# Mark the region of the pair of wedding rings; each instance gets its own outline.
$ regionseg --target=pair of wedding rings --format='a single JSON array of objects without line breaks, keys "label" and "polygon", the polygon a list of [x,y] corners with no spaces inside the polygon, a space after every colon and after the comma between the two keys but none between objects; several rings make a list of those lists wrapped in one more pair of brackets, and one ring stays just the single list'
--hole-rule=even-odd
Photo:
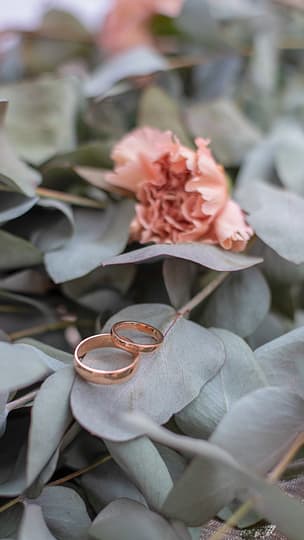
[{"label": "pair of wedding rings", "polygon": [[[92,383],[105,385],[121,383],[129,380],[134,374],[138,367],[140,352],[153,352],[160,346],[163,341],[163,335],[161,331],[151,325],[145,323],[134,321],[121,321],[114,324],[111,329],[110,333],[103,333],[91,336],[80,342],[76,348],[74,354],[74,367],[77,373],[84,379]],[[125,367],[111,371],[92,368],[83,362],[84,357],[91,351],[100,348],[114,348],[112,347],[128,352],[132,357],[132,362]],[[125,336],[120,332],[123,330],[136,331],[148,335],[153,341],[153,343],[138,343]]]}]

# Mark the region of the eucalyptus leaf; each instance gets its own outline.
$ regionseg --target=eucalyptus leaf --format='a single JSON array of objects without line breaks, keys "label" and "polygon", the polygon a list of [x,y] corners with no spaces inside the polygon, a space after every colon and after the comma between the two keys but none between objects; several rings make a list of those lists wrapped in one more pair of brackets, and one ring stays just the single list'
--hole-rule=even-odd
[{"label": "eucalyptus leaf", "polygon": [[35,499],[39,496],[46,485],[50,480],[53,476],[56,471],[58,464],[60,452],[60,447],[58,447],[51,457],[47,463],[38,475],[33,483],[27,488],[25,492],[25,496],[29,499]]},{"label": "eucalyptus leaf", "polygon": [[213,326],[229,330],[243,337],[246,337],[254,332],[264,319],[270,307],[270,291],[266,281],[259,269],[252,268],[241,272],[236,272],[229,276],[224,282],[212,295],[203,311],[201,319],[202,324],[207,327]]},{"label": "eucalyptus leaf", "polygon": [[283,493],[278,486],[271,484],[239,465],[230,454],[211,443],[178,435],[158,426],[146,417],[138,413],[126,414],[129,424],[133,426],[134,432],[145,431],[152,439],[172,447],[180,451],[197,455],[174,486],[167,499],[163,508],[164,514],[171,518],[181,520],[192,526],[197,526],[205,523],[217,513],[222,506],[233,499],[236,494],[246,501],[254,496],[253,507],[267,519],[276,524],[283,534],[292,540],[301,540],[304,523],[303,503]]},{"label": "eucalyptus leaf", "polygon": [[102,440],[94,436],[83,430],[77,423],[78,433],[69,446],[62,450],[61,459],[61,464],[75,470],[85,468],[98,461],[102,456],[106,457],[107,453],[107,450]]},{"label": "eucalyptus leaf", "polygon": [[[73,172],[75,166],[104,168],[109,168],[113,165],[110,157],[112,141],[91,141],[81,144],[73,151],[65,153],[59,153],[45,165],[45,174],[48,184],[56,185],[60,188],[63,172],[68,169],[69,172]],[[78,168],[74,170],[78,172]]]},{"label": "eucalyptus leaf", "polygon": [[9,221],[15,219],[31,210],[38,200],[38,197],[27,197],[20,193],[13,192],[1,190],[1,185],[0,188],[1,197],[0,202],[0,222],[1,224]]},{"label": "eucalyptus leaf", "polygon": [[51,364],[55,369],[64,366],[60,366],[59,362],[62,362],[63,364],[70,365],[72,364],[73,357],[70,353],[57,349],[47,344],[41,342],[35,339],[28,337],[30,338],[23,338],[17,341],[17,343],[28,345],[33,347],[46,354],[47,356],[52,358],[58,362],[56,362]]},{"label": "eucalyptus leaf", "polygon": [[116,442],[106,441],[106,444],[112,456],[118,464],[132,481],[138,488],[145,498],[150,508],[159,511],[173,485],[172,478],[164,461],[154,444],[146,437],[141,437],[134,440],[123,442]]},{"label": "eucalyptus leaf", "polygon": [[119,538],[126,540],[157,540],[163,539],[170,540],[180,540],[174,531],[173,527],[163,518],[157,514],[149,510],[139,503],[126,499],[121,499],[113,502],[104,509],[100,513],[94,521],[89,532],[91,537],[97,540],[116,540]]},{"label": "eucalyptus leaf", "polygon": [[1,497],[8,489],[8,485],[13,477],[17,477],[16,471],[21,470],[19,466],[25,455],[25,451],[29,422],[27,415],[9,415],[7,421],[7,426],[5,431],[1,438],[0,449],[0,485]]},{"label": "eucalyptus leaf", "polygon": [[[136,270],[135,266],[129,265],[124,266],[99,268],[80,278],[66,282],[62,285],[62,289],[65,295],[80,304],[99,313],[106,310],[108,306],[114,307],[114,312],[122,308],[122,294],[126,294],[134,278]],[[114,306],[118,306],[116,310]]]},{"label": "eucalyptus leaf", "polygon": [[295,264],[281,257],[272,249],[262,242],[257,239],[253,247],[253,253],[255,256],[259,256],[263,258],[263,262],[260,267],[263,272],[270,281],[280,285],[283,284],[290,285],[304,281],[304,264]]},{"label": "eucalyptus leaf", "polygon": [[192,134],[198,137],[205,137],[211,140],[211,147],[217,158],[224,166],[234,166],[240,164],[247,153],[250,150],[261,140],[261,134],[258,128],[246,118],[232,100],[221,98],[216,100],[190,105],[186,110],[186,114],[187,124]]},{"label": "eucalyptus leaf", "polygon": [[32,297],[22,295],[0,289],[0,301],[3,306],[3,312],[0,311],[0,326],[9,334],[10,338],[14,339],[19,336],[18,331],[23,332],[38,325],[46,325],[54,323],[55,319],[55,313],[51,306],[44,301],[38,300]]},{"label": "eucalyptus leaf", "polygon": [[93,270],[103,263],[108,258],[122,251],[127,242],[129,234],[129,225],[133,215],[133,204],[129,201],[124,201],[120,203],[114,204],[104,212],[93,210],[86,210],[82,209],[75,212],[75,235],[63,247],[52,252],[46,253],[45,258],[46,269],[51,277],[56,283],[60,283],[81,277]]},{"label": "eucalyptus leaf", "polygon": [[246,206],[252,202],[252,197],[250,188],[252,184],[259,180],[269,183],[273,182],[274,172],[274,164],[273,160],[276,144],[273,134],[272,135],[264,139],[246,155],[238,174],[237,179],[237,188],[234,196],[245,210]]},{"label": "eucalyptus leaf", "polygon": [[31,423],[29,434],[29,439],[27,461],[27,485],[31,485],[43,468],[48,462],[59,445],[62,438],[72,419],[69,404],[70,391],[74,380],[74,371],[72,367],[67,367],[58,371],[43,383],[36,397],[32,408]]},{"label": "eucalyptus leaf", "polygon": [[49,530],[45,522],[42,512],[41,507],[36,504],[26,504],[25,507],[24,512],[18,533],[17,540],[56,540]]},{"label": "eucalyptus leaf", "polygon": [[11,540],[9,539],[15,540],[18,529],[22,518],[23,512],[23,505],[19,503],[9,509],[5,512],[0,513],[0,532],[1,538],[4,538],[6,540]]},{"label": "eucalyptus leaf", "polygon": [[304,135],[300,129],[293,133],[287,133],[283,141],[278,144],[276,149],[274,158],[277,171],[280,178],[285,187],[298,194],[304,196],[304,178],[303,174],[304,160]]},{"label": "eucalyptus leaf", "polygon": [[268,342],[272,341],[277,338],[286,333],[290,328],[290,321],[289,321],[276,313],[272,312],[269,312],[264,319],[261,324],[252,335],[247,338],[247,341],[251,348],[254,350]]},{"label": "eucalyptus leaf", "polygon": [[164,280],[169,297],[173,307],[177,309],[181,307],[190,300],[192,287],[197,268],[194,263],[181,259],[168,258],[164,260],[163,269],[163,274]]},{"label": "eucalyptus leaf", "polygon": [[159,87],[151,86],[143,93],[139,103],[138,122],[139,126],[150,126],[159,129],[163,131],[170,130],[178,137],[182,144],[191,145],[191,140],[183,124],[180,110],[177,103],[165,92]]},{"label": "eucalyptus leaf", "polygon": [[221,43],[221,39],[218,25],[216,20],[212,15],[210,6],[208,0],[187,0],[183,5],[181,13],[176,21],[177,27],[180,31],[195,42],[203,43],[204,45],[213,46],[219,42]]},{"label": "eucalyptus leaf", "polygon": [[6,185],[7,181],[12,182],[16,189],[28,197],[34,197],[36,185],[40,183],[40,174],[20,160],[16,151],[7,136],[4,124],[7,127],[8,120],[7,115],[7,109],[10,114],[14,104],[11,103],[9,109],[7,100],[0,100],[0,159],[1,163],[0,168],[0,176]]},{"label": "eucalyptus leaf", "polygon": [[217,425],[236,402],[243,396],[255,390],[268,384],[267,378],[254,354],[244,340],[232,333],[226,330],[214,329],[213,331],[222,342],[225,348],[225,361],[223,367],[215,377],[207,383],[198,396],[194,400],[175,416],[176,422],[183,432],[191,436],[206,438],[211,435]]},{"label": "eucalyptus leaf", "polygon": [[76,114],[79,106],[79,86],[76,80],[70,77],[60,78],[49,75],[30,81],[24,81],[1,87],[1,92],[10,100],[10,106],[8,110],[6,125],[8,134],[16,147],[20,156],[31,163],[38,165],[50,158],[58,152],[72,150],[76,144],[75,129]]},{"label": "eucalyptus leaf", "polygon": [[42,261],[42,254],[33,244],[19,237],[13,235],[3,230],[0,230],[0,243],[1,253],[0,270],[4,271],[17,269],[40,264]]},{"label": "eucalyptus leaf", "polygon": [[42,198],[31,215],[31,220],[27,223],[22,220],[21,224],[27,231],[30,241],[39,249],[44,253],[61,247],[73,236],[74,230],[74,222],[73,213],[69,205],[57,200]]},{"label": "eucalyptus leaf", "polygon": [[107,260],[102,264],[106,265],[125,264],[151,261],[166,257],[174,257],[180,259],[188,260],[196,263],[208,268],[219,271],[234,271],[244,269],[262,262],[262,259],[225,251],[217,247],[205,244],[195,243],[189,243],[187,244],[157,244],[134,250]]},{"label": "eucalyptus leaf", "polygon": [[296,394],[281,388],[268,387],[259,389],[244,396],[232,406],[230,410],[223,418],[211,436],[210,442],[227,450],[238,462],[259,473],[264,474],[273,468],[287,451],[298,434],[304,431],[304,400]]},{"label": "eucalyptus leaf", "polygon": [[[100,386],[93,385],[77,377],[72,390],[71,399],[72,410],[75,418],[88,431],[100,437],[123,442],[133,437],[121,420],[121,412],[136,410],[146,411],[158,422],[162,424],[196,397],[204,385],[213,378],[222,366],[224,359],[223,346],[216,336],[192,322],[179,318],[166,336],[163,344],[154,352],[143,355],[136,373],[128,382],[114,386]],[[107,322],[104,331],[109,331],[113,323],[120,320],[138,320],[149,323],[164,331],[169,328],[176,316],[175,311],[168,306],[159,304],[143,304],[129,307],[119,312]],[[99,364],[102,358],[106,360],[105,369],[109,368],[109,360],[113,365],[117,364],[118,355],[117,351],[99,357]],[[103,415],[96,415],[96,408],[103,411]],[[189,347],[192,351],[189,358]]]},{"label": "eucalyptus leaf", "polygon": [[85,86],[85,92],[88,97],[104,96],[116,83],[128,77],[141,76],[168,69],[168,65],[165,59],[155,50],[148,46],[138,46],[127,50],[116,55],[98,68],[87,80]]},{"label": "eucalyptus leaf", "polygon": [[9,498],[19,496],[24,492],[26,485],[25,468],[26,470],[26,446],[27,445],[23,444],[20,449],[16,461],[10,469],[10,473],[6,481],[0,484],[0,496],[5,498]]},{"label": "eucalyptus leaf", "polygon": [[228,452],[208,442],[180,436],[156,425],[148,418],[139,413],[126,414],[135,433],[141,429],[154,440],[187,454],[201,456],[195,458],[186,469],[183,475],[174,485],[163,507],[163,514],[173,519],[179,519],[192,526],[198,526],[212,518],[220,509],[234,498],[237,488],[241,483],[241,468]]},{"label": "eucalyptus leaf", "polygon": [[304,262],[304,247],[303,243],[304,227],[303,217],[304,209],[304,199],[293,193],[255,181],[248,189],[249,194],[246,196],[246,200],[241,197],[241,202],[244,209],[249,212],[248,221],[254,229],[258,237],[275,251],[282,257],[294,263],[299,264]]},{"label": "eucalyptus leaf", "polygon": [[0,289],[18,293],[29,294],[44,294],[48,291],[51,286],[51,282],[44,272],[40,270],[29,269],[27,270],[23,270],[12,273],[4,277],[0,278]]},{"label": "eucalyptus leaf", "polygon": [[85,492],[87,497],[95,512],[98,513],[106,506],[117,499],[125,498],[136,501],[144,505],[146,504],[144,496],[142,494],[130,480],[123,470],[112,460],[81,476],[80,483]]},{"label": "eucalyptus leaf", "polygon": [[6,408],[7,400],[8,402],[9,393],[5,391],[1,391],[0,394],[0,437],[2,436],[6,429],[6,425],[7,415],[8,413]]},{"label": "eucalyptus leaf", "polygon": [[0,363],[2,374],[0,381],[0,391],[9,391],[23,388],[43,379],[51,373],[52,369],[48,364],[48,358],[42,353],[28,345],[4,343],[6,342],[0,342]]},{"label": "eucalyptus leaf", "polygon": [[62,486],[52,486],[45,488],[40,496],[37,500],[37,504],[41,505],[45,521],[50,530],[57,540],[87,540],[88,536],[88,531],[91,524],[91,520],[89,516],[84,502],[75,490]]},{"label": "eucalyptus leaf", "polygon": [[303,362],[304,340],[304,327],[302,326],[275,339],[263,345],[255,350],[255,356],[261,368],[266,375],[270,385],[286,388],[304,397],[304,389],[303,380],[300,375]]}]

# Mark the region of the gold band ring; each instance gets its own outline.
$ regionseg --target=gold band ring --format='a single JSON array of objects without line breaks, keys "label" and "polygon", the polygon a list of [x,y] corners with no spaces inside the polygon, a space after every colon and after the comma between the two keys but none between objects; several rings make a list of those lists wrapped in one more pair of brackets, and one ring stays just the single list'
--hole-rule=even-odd
[{"label": "gold band ring", "polygon": [[[108,385],[122,383],[128,381],[134,374],[137,369],[139,357],[138,349],[136,353],[131,352],[133,358],[132,362],[127,366],[120,369],[109,371],[92,368],[81,361],[89,351],[99,348],[112,347],[118,347],[115,343],[111,334],[109,332],[88,337],[79,343],[74,352],[74,366],[77,373],[84,379],[92,383],[99,384]],[[120,347],[118,348],[121,350],[124,348]]]},{"label": "gold band ring", "polygon": [[[145,323],[134,321],[120,321],[112,325],[111,334],[113,338],[113,342],[118,346],[132,353],[145,352],[151,352],[157,349],[163,341],[164,337],[161,331],[151,325]],[[131,330],[143,333],[150,336],[154,340],[154,344],[145,344],[136,342],[120,334],[123,329]]]}]

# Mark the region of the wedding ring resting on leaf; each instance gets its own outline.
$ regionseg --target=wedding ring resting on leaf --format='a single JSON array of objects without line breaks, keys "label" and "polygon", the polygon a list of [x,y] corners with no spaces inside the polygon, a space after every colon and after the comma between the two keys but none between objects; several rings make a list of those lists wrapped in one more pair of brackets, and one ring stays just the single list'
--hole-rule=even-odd
[{"label": "wedding ring resting on leaf", "polygon": [[[113,338],[113,341],[117,346],[122,348],[129,352],[135,353],[144,352],[153,352],[160,346],[163,341],[164,337],[161,331],[151,325],[142,322],[132,321],[120,321],[112,325],[111,334]],[[154,343],[139,343],[121,334],[122,330],[134,331],[145,334],[149,336],[153,339]]]},{"label": "wedding ring resting on leaf", "polygon": [[[76,348],[74,354],[74,367],[77,373],[84,379],[92,383],[98,384],[109,385],[122,383],[128,381],[133,376],[137,369],[139,358],[139,352],[136,348],[136,353],[118,345],[114,340],[112,334],[108,333],[104,333],[102,334],[94,335],[87,338],[80,342]],[[132,355],[132,362],[125,367],[110,371],[92,368],[83,362],[82,360],[88,352],[98,348],[110,348],[108,347],[118,348]]]}]

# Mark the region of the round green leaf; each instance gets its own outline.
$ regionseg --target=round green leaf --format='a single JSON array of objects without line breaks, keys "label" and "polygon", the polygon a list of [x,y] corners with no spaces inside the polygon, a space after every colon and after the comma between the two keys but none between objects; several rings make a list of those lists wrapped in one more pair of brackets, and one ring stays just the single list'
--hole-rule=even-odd
[{"label": "round green leaf", "polygon": [[49,530],[44,520],[41,508],[36,504],[26,504],[25,507],[24,512],[18,533],[18,540],[56,540]]},{"label": "round green leaf", "polygon": [[69,404],[70,393],[74,378],[74,371],[72,367],[66,367],[59,370],[45,381],[41,387],[36,397],[32,408],[27,459],[27,485],[31,485],[41,471],[48,462],[59,445],[62,438],[72,419]]},{"label": "round green leaf", "polygon": [[134,440],[123,442],[116,442],[106,441],[106,444],[112,456],[119,465],[139,489],[144,496],[148,503],[150,508],[159,511],[173,485],[172,479],[165,463],[154,444],[146,437],[141,437]]},{"label": "round green leaf", "polygon": [[75,490],[62,486],[54,486],[50,487],[46,487],[36,501],[41,506],[46,524],[57,540],[87,540],[89,528],[91,524],[91,519],[90,519],[84,502]]},{"label": "round green leaf", "polygon": [[45,262],[46,268],[50,276],[56,283],[60,283],[81,277],[98,267],[107,259],[111,256],[115,255],[123,250],[127,242],[129,235],[129,225],[133,215],[133,203],[127,200],[112,205],[105,211],[79,209],[75,211],[75,235],[61,248],[45,254]]},{"label": "round green leaf", "polygon": [[105,260],[104,265],[110,265],[136,263],[156,260],[166,257],[174,257],[180,259],[188,260],[196,263],[208,268],[219,271],[234,271],[244,269],[255,265],[263,261],[260,259],[223,250],[215,246],[199,243],[189,243],[187,244],[157,244],[130,251],[124,254],[116,256],[110,259]]},{"label": "round green leaf", "polygon": [[[142,355],[137,373],[127,383],[111,386],[91,384],[77,376],[72,390],[71,399],[72,410],[75,418],[88,431],[100,437],[118,441],[133,438],[121,419],[119,413],[134,410],[146,411],[160,424],[165,422],[175,413],[180,410],[197,396],[203,386],[214,377],[223,364],[224,358],[223,346],[216,336],[195,323],[179,318],[167,334],[163,344],[153,353]],[[107,322],[104,331],[109,331],[113,323],[119,320],[137,320],[149,323],[164,331],[169,328],[176,316],[175,311],[168,306],[159,304],[143,304],[133,306],[122,310]],[[117,365],[117,352],[109,349],[108,354],[101,350],[99,356],[99,363],[104,360],[102,367],[108,370],[110,361],[113,366]],[[95,414],[97,410],[103,410],[103,415]]]},{"label": "round green leaf", "polygon": [[202,324],[207,327],[213,326],[220,328],[224,328],[241,336],[246,337],[254,332],[264,319],[270,307],[270,291],[266,281],[259,269],[252,268],[241,272],[236,272],[229,276],[224,282],[212,295],[203,311],[201,319]]},{"label": "round green leaf", "polygon": [[162,539],[171,540],[177,540],[179,539],[170,523],[156,513],[152,512],[139,503],[126,499],[121,499],[111,503],[97,516],[92,525],[89,532],[91,537],[97,540],[116,540],[119,538],[126,540],[158,540]]}]

